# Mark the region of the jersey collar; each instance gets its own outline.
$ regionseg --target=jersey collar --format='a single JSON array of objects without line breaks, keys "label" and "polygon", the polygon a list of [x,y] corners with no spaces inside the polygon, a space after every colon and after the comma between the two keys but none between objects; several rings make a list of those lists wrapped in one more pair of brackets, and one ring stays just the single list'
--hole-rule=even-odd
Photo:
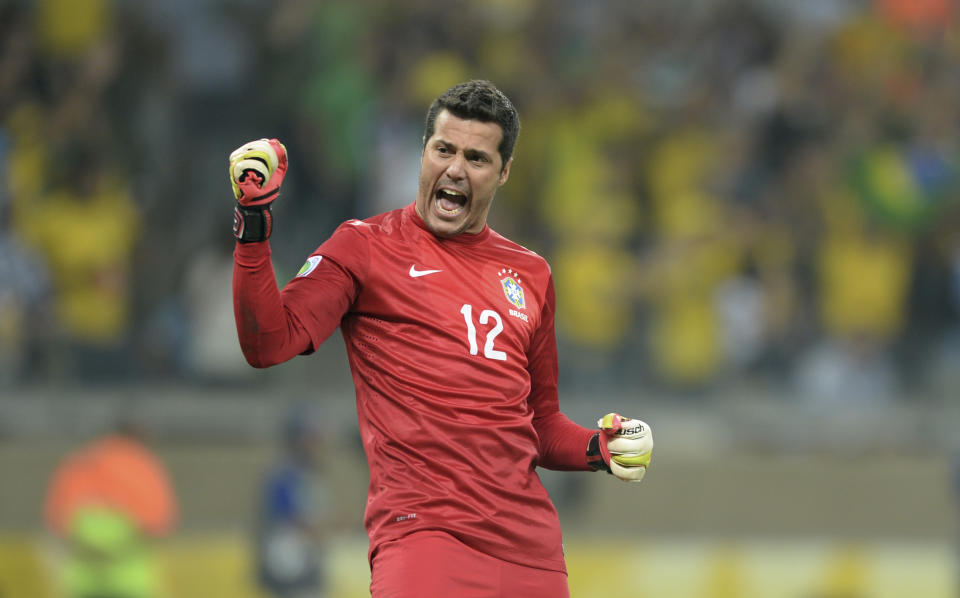
[{"label": "jersey collar", "polygon": [[423,220],[416,211],[415,201],[404,208],[404,217],[411,222],[438,241],[446,243],[454,243],[471,245],[484,242],[490,237],[491,230],[488,224],[485,224],[483,229],[478,233],[473,234],[469,233],[465,233],[452,237],[438,237],[431,232]]}]

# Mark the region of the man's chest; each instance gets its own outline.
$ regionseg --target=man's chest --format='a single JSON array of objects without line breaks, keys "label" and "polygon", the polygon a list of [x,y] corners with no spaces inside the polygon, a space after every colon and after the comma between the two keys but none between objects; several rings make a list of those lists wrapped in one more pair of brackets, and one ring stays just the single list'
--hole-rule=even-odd
[{"label": "man's chest", "polygon": [[518,252],[499,252],[467,247],[448,249],[427,243],[377,243],[371,246],[369,271],[352,310],[390,324],[403,332],[406,338],[421,338],[423,342],[447,346],[449,350],[496,361],[508,361],[512,353],[523,360],[539,321],[543,298],[542,273],[535,271],[536,264]]}]

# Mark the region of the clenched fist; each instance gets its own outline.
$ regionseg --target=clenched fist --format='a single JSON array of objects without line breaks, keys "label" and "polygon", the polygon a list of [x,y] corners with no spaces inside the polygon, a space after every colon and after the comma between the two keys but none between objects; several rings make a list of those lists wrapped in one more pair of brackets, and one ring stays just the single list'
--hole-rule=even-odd
[{"label": "clenched fist", "polygon": [[230,179],[235,197],[240,204],[246,206],[262,205],[272,202],[277,196],[287,168],[287,156],[285,146],[276,139],[268,139],[264,138],[246,143],[232,152],[229,158]]},{"label": "clenched fist", "polygon": [[273,219],[270,205],[277,197],[287,169],[287,155],[285,146],[276,139],[263,138],[243,145],[232,152],[229,157],[229,174],[232,188],[237,204],[234,209],[233,232],[239,242],[244,243],[264,241],[270,237],[273,227]]},{"label": "clenched fist", "polygon": [[615,413],[609,413],[598,421],[599,430],[590,440],[587,451],[588,464],[595,470],[604,470],[618,478],[625,481],[638,482],[642,480],[651,461],[653,446],[652,431],[646,423],[640,420],[623,417]]}]

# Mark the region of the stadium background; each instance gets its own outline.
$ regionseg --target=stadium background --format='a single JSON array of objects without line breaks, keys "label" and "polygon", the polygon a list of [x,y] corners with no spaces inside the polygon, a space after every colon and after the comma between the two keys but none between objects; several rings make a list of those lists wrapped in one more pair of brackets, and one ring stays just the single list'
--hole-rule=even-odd
[{"label": "stadium background", "polygon": [[248,563],[257,484],[290,407],[307,401],[321,413],[325,435],[333,597],[363,596],[368,582],[361,511],[366,481],[343,346],[337,335],[315,355],[262,372],[246,367],[237,348],[230,295],[232,247],[226,154],[245,140],[276,135],[290,149],[291,169],[275,211],[274,263],[282,283],[341,221],[404,205],[413,199],[424,108],[439,91],[466,78],[491,78],[520,109],[522,129],[511,179],[498,195],[491,225],[550,259],[557,282],[562,408],[584,426],[611,408],[647,419],[658,434],[655,465],[639,487],[590,474],[543,474],[562,514],[573,595],[729,598],[944,598],[957,595],[960,315],[960,21],[950,0],[677,0],[666,2],[491,0],[472,2],[136,0],[5,0],[0,15],[0,597],[56,597],[57,547],[41,524],[42,495],[57,459],[125,413],[149,424],[158,451],[171,468],[183,513],[176,535],[158,545],[170,597],[256,596]]}]

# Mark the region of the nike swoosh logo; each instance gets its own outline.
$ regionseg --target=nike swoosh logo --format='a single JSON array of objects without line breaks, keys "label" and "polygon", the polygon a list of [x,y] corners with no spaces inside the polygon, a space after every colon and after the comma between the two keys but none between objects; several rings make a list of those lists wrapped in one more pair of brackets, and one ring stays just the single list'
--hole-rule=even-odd
[{"label": "nike swoosh logo", "polygon": [[415,266],[411,266],[409,272],[409,276],[415,278],[431,274],[442,272],[442,270],[417,270]]}]

